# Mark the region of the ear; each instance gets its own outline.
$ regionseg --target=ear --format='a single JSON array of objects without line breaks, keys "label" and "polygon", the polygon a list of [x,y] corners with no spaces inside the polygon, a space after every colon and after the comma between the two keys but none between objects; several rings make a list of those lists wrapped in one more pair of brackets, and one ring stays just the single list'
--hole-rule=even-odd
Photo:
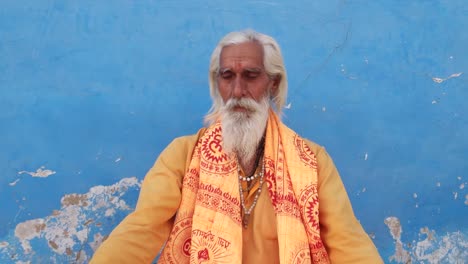
[{"label": "ear", "polygon": [[271,94],[272,96],[276,96],[278,92],[280,81],[281,83],[281,77],[282,76],[278,75],[276,76],[272,79],[273,81],[273,83],[271,89]]}]

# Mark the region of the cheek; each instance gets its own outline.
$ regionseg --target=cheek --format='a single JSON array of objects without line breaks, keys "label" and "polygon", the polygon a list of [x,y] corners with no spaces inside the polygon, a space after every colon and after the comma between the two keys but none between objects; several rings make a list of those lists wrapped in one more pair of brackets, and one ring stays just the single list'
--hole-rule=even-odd
[{"label": "cheek", "polygon": [[271,89],[271,85],[272,86],[270,82],[266,82],[256,87],[254,94],[252,94],[256,101],[260,101],[267,93],[268,89]]},{"label": "cheek", "polygon": [[218,82],[218,91],[220,95],[224,102],[225,102],[229,99],[230,95],[230,92],[227,86],[227,85],[224,84],[224,85]]}]

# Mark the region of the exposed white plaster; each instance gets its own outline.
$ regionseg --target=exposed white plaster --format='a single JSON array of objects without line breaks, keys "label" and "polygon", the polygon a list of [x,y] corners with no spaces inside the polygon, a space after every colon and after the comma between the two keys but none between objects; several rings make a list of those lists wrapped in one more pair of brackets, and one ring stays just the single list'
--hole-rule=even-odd
[{"label": "exposed white plaster", "polygon": [[461,183],[463,184],[460,184],[459,189],[464,189],[465,187],[465,183]]},{"label": "exposed white plaster", "polygon": [[462,72],[458,72],[460,73],[456,73],[452,74],[446,78],[433,77],[432,80],[437,83],[441,83],[449,79],[458,77],[462,75],[464,73]]},{"label": "exposed white plaster", "polygon": [[45,227],[45,223],[44,219],[32,219],[34,220],[29,220],[18,224],[15,229],[15,236],[18,238],[25,253],[31,253],[32,251],[31,245],[30,245],[29,241],[32,239],[40,236]]},{"label": "exposed white plaster", "polygon": [[101,235],[103,234],[99,233],[96,233],[93,238],[93,241],[92,241],[88,243],[89,245],[93,250],[95,252],[100,245],[100,244],[107,238]]},{"label": "exposed white plaster", "polygon": [[287,104],[284,108],[286,109],[290,109],[291,107],[291,103]]},{"label": "exposed white plaster", "polygon": [[364,160],[367,160],[368,158],[368,153],[366,152],[364,156]]},{"label": "exposed white plaster", "polygon": [[395,254],[390,257],[390,261],[395,261],[399,263],[410,263],[411,259],[409,252],[404,249],[401,241],[401,237],[402,229],[399,219],[396,217],[387,217],[384,221],[384,222],[388,227],[390,231],[390,233],[395,241]]},{"label": "exposed white plaster", "polygon": [[45,178],[50,176],[51,175],[55,174],[57,172],[44,168],[46,167],[42,166],[36,170],[36,172],[21,171],[17,173],[20,174],[21,174],[25,173],[31,175],[32,177],[36,177]]},{"label": "exposed white plaster", "polygon": [[[74,259],[76,263],[85,263],[89,260],[85,251],[81,249],[83,244],[87,242],[92,227],[101,226],[97,223],[91,226],[95,218],[99,219],[113,215],[118,211],[125,211],[130,209],[126,202],[122,200],[123,195],[131,188],[135,189],[140,187],[140,183],[136,177],[122,179],[118,183],[108,186],[97,186],[90,188],[89,192],[82,194],[68,194],[63,196],[61,200],[62,206],[60,210],[55,210],[51,215],[44,218],[29,220],[18,224],[15,229],[15,236],[21,245],[23,252],[15,250],[15,254],[19,253],[26,258],[20,260],[26,260],[33,259],[34,253],[30,241],[34,239],[42,239],[55,254],[67,256]],[[2,242],[1,246],[4,248],[9,244],[6,242]]]},{"label": "exposed white plaster", "polygon": [[10,183],[9,182],[9,186],[14,186],[21,180],[19,178],[14,181]]},{"label": "exposed white plaster", "polygon": [[[468,241],[463,233],[459,232],[448,233],[440,237],[437,236],[435,231],[426,227],[420,228],[419,241],[414,241],[410,244],[406,243],[402,243],[401,237],[402,229],[399,219],[395,217],[387,217],[384,222],[388,227],[392,236],[395,241],[395,254],[388,259],[392,262],[394,261],[397,263],[429,263],[433,264],[438,263],[464,263],[468,258]],[[404,248],[409,246],[409,249]]]},{"label": "exposed white plaster", "polygon": [[417,193],[414,193],[413,195],[413,199],[414,197],[415,199],[418,197]]},{"label": "exposed white plaster", "polygon": [[105,215],[107,217],[111,216],[115,214],[115,210],[112,208],[110,208],[106,210]]},{"label": "exposed white plaster", "polygon": [[118,157],[115,161],[115,163],[120,162],[121,161],[121,157]]}]

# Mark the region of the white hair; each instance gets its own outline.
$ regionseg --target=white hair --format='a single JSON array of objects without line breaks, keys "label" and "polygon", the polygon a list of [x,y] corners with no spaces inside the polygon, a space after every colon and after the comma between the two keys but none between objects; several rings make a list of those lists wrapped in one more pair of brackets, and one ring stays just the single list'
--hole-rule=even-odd
[{"label": "white hair", "polygon": [[211,124],[217,120],[220,114],[220,110],[223,105],[223,100],[219,94],[217,81],[220,65],[220,57],[222,50],[225,46],[242,44],[248,42],[257,42],[263,47],[263,65],[268,76],[272,79],[279,78],[278,88],[275,92],[271,92],[271,97],[270,99],[273,103],[275,111],[280,114],[286,101],[287,93],[287,76],[280,48],[277,42],[270,36],[248,29],[242,31],[229,33],[224,37],[223,37],[214,50],[211,56],[209,71],[209,81],[210,93],[213,103],[211,108],[205,117],[205,123]]}]

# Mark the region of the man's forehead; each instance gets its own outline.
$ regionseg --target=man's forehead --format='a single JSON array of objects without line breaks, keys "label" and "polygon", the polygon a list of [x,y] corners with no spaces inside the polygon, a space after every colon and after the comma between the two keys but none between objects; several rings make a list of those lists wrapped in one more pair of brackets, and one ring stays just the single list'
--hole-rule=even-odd
[{"label": "man's forehead", "polygon": [[263,50],[262,46],[258,43],[254,42],[247,42],[245,43],[237,44],[225,46],[222,50],[220,55],[220,68],[236,67],[257,68],[263,68]]}]

